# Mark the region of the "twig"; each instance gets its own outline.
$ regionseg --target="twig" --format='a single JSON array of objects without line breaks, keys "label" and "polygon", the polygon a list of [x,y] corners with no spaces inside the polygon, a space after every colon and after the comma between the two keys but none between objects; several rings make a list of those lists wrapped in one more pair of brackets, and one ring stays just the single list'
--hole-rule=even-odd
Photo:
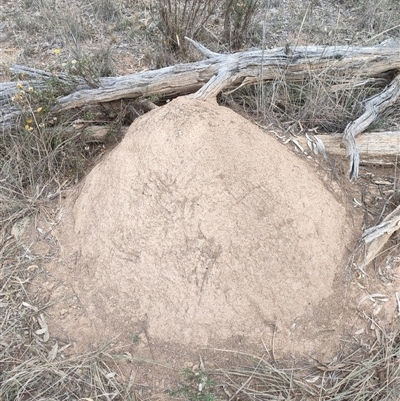
[{"label": "twig", "polygon": [[395,292],[396,302],[397,300],[397,305],[398,313],[400,313],[400,301],[399,297],[398,292]]},{"label": "twig", "polygon": [[367,129],[378,117],[381,113],[396,102],[400,96],[400,73],[392,81],[380,94],[374,96],[366,101],[365,106],[365,112],[358,118],[354,121],[348,124],[343,134],[343,139],[342,141],[346,149],[346,153],[350,160],[349,175],[351,179],[358,177],[359,171],[360,156],[359,155],[359,148],[356,142],[355,137]]},{"label": "twig", "polygon": [[363,265],[365,267],[378,255],[380,251],[388,241],[392,234],[400,228],[400,205],[396,209],[387,216],[384,219],[381,223],[364,231],[362,238],[365,244],[369,244],[364,260]]}]

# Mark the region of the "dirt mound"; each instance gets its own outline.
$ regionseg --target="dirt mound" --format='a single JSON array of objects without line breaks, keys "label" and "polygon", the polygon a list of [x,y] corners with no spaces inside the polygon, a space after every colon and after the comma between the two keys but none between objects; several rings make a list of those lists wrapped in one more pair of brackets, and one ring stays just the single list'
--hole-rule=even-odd
[{"label": "dirt mound", "polygon": [[300,353],[314,354],[331,347],[342,333],[344,281],[342,276],[347,247],[351,242],[352,236],[345,209],[319,180],[312,168],[251,123],[228,109],[215,104],[186,98],[180,98],[140,118],[132,125],[123,141],[95,167],[87,177],[73,208],[73,219],[70,230],[64,228],[60,238],[66,267],[61,265],[53,270],[73,292],[76,303],[75,309],[54,312],[59,332],[85,344],[141,335],[150,343],[176,343],[197,347],[211,347],[222,344],[261,344],[275,336],[275,347],[282,349],[295,340]]}]

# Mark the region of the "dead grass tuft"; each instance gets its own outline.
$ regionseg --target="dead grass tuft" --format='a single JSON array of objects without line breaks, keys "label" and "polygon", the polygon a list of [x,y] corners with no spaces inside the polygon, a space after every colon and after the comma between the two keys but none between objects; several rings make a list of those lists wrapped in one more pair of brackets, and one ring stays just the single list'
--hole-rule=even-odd
[{"label": "dead grass tuft", "polygon": [[249,87],[245,87],[234,92],[228,97],[236,103],[242,106],[247,113],[268,120],[278,121],[282,128],[295,127],[295,133],[304,129],[312,129],[317,128],[323,132],[331,133],[342,132],[350,121],[363,113],[365,100],[382,90],[387,83],[384,79],[361,80],[356,77],[345,79],[332,70],[327,69],[324,73],[318,75],[312,74],[307,78],[297,82],[286,80],[284,72],[271,83]]},{"label": "dead grass tuft", "polygon": [[261,4],[259,0],[226,0],[224,6],[224,33],[225,41],[229,44],[229,48],[233,50],[239,50],[248,40],[255,15]]},{"label": "dead grass tuft", "polygon": [[35,305],[28,295],[28,287],[31,281],[40,270],[38,266],[41,260],[13,238],[9,237],[4,240],[0,252],[0,397],[1,401],[22,400],[76,400],[80,399],[117,400],[134,400],[133,395],[126,391],[116,380],[120,372],[115,369],[115,362],[104,348],[84,355],[69,357],[66,352],[70,344],[60,344],[56,341],[48,340],[48,333],[44,327],[46,305]]},{"label": "dead grass tuft", "polygon": [[195,38],[204,25],[212,15],[215,9],[215,3],[210,0],[203,1],[195,0],[191,1],[187,0],[157,0],[154,12],[158,27],[164,38],[164,44],[173,51],[185,52],[187,45],[184,39],[185,36]]},{"label": "dead grass tuft", "polygon": [[69,74],[73,77],[80,77],[92,88],[97,88],[100,86],[100,82],[99,78],[102,77],[112,76],[114,71],[113,52],[112,46],[108,45],[106,46],[102,46],[89,53],[84,51],[79,47],[73,51],[74,59],[69,62],[66,67]]},{"label": "dead grass tuft", "polygon": [[[19,237],[29,222],[28,217],[42,213],[47,214],[52,201],[61,196],[62,191],[82,177],[96,149],[87,141],[84,129],[74,129],[70,120],[80,116],[75,114],[55,117],[49,112],[56,99],[65,89],[58,81],[49,79],[46,85],[30,86],[28,81],[15,83],[16,89],[12,99],[14,106],[22,112],[17,125],[10,128],[3,128],[0,134],[0,342],[0,400],[66,400],[83,398],[105,400],[133,399],[116,380],[117,372],[111,366],[116,367],[111,356],[103,349],[84,355],[68,357],[66,352],[70,344],[59,344],[55,339],[51,341],[46,322],[46,304],[37,306],[29,294],[29,285],[45,261],[33,253],[29,246],[20,244]],[[95,118],[92,114],[86,117]]]},{"label": "dead grass tuft", "polygon": [[400,395],[400,367],[399,363],[400,353],[400,328],[398,325],[392,333],[380,332],[379,338],[372,347],[358,346],[350,355],[339,354],[329,365],[321,364],[314,364],[308,367],[304,362],[294,361],[282,364],[273,361],[269,354],[264,358],[253,360],[246,369],[222,369],[220,373],[224,378],[223,388],[228,397],[252,400],[269,400],[273,399],[292,400],[305,400],[332,401],[336,400],[369,401],[383,400],[390,401],[398,400]]},{"label": "dead grass tuft", "polygon": [[50,115],[49,110],[55,99],[62,89],[51,85],[51,80],[47,90],[38,90],[33,87],[16,83],[18,90],[12,100],[22,113],[17,127],[11,129],[3,128],[0,134],[0,193],[1,207],[0,222],[2,226],[2,233],[4,238],[16,221],[27,215],[38,213],[46,203],[60,195],[60,191],[69,183],[75,182],[82,176],[91,154],[85,148],[85,138],[80,131],[71,136],[71,131],[67,129],[67,121],[62,121],[58,118]]},{"label": "dead grass tuft", "polygon": [[376,39],[383,40],[379,38],[387,32],[391,36],[395,35],[400,32],[400,25],[397,16],[400,11],[399,3],[394,0],[366,0],[356,4],[359,14],[358,27],[363,32],[367,32],[370,37],[368,41],[370,42]]},{"label": "dead grass tuft", "polygon": [[116,21],[121,18],[122,14],[121,5],[119,1],[111,0],[96,0],[92,1],[91,5],[95,14],[96,18],[102,21],[109,22]]}]

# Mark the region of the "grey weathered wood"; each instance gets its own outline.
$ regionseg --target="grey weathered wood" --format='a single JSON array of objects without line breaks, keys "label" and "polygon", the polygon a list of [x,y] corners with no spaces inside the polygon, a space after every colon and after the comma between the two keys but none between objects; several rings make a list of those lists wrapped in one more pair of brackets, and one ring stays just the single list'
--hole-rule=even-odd
[{"label": "grey weathered wood", "polygon": [[12,98],[21,90],[17,85],[17,84],[22,87],[24,91],[28,91],[30,87],[34,88],[37,91],[42,91],[48,89],[48,80],[52,80],[67,89],[68,87],[70,92],[77,90],[90,89],[83,79],[78,77],[70,78],[65,74],[61,73],[56,74],[41,70],[19,65],[13,65],[10,69],[12,73],[21,78],[17,81],[7,82],[0,82],[0,128],[11,128],[21,114],[19,107],[13,103]]},{"label": "grey weathered wood", "polygon": [[367,265],[375,259],[393,234],[400,229],[400,205],[397,208],[384,218],[382,222],[375,226],[369,228],[364,231],[362,238],[366,246],[366,250],[363,261],[362,266],[363,271]]},{"label": "grey weathered wood", "polygon": [[358,178],[360,158],[359,152],[360,154],[359,146],[356,141],[355,137],[366,130],[378,117],[382,112],[394,104],[400,98],[400,75],[397,75],[387,87],[380,93],[367,100],[365,103],[365,111],[359,118],[348,124],[343,134],[343,143],[346,149],[346,153],[350,161],[349,172],[350,178]]},{"label": "grey weathered wood", "polygon": [[[209,58],[197,62],[184,64],[118,77],[107,77],[99,78],[99,88],[90,88],[80,79],[79,87],[70,94],[59,98],[54,110],[59,111],[86,105],[128,98],[137,98],[142,96],[163,95],[170,96],[193,93],[207,83],[221,71],[220,79],[215,79],[208,87],[210,94],[215,92],[215,86],[220,90],[236,87],[244,83],[249,84],[264,81],[273,81],[284,72],[285,79],[289,81],[298,80],[333,69],[337,78],[342,77],[351,85],[371,77],[378,77],[383,73],[400,68],[400,42],[386,42],[380,45],[368,47],[346,46],[297,46],[289,50],[285,47],[266,50],[253,50],[231,54],[222,54],[211,52],[196,42],[188,40]],[[13,66],[13,72],[33,76],[38,80],[54,78],[54,75],[43,71],[28,69],[21,66]],[[65,74],[60,74],[55,77],[66,84],[72,82]],[[5,84],[0,84],[0,100],[5,95],[1,91]]]},{"label": "grey weathered wood", "polygon": [[[223,90],[236,88],[240,86],[282,79],[288,81],[300,81],[319,74],[332,72],[332,84],[338,83],[342,87],[354,87],[372,79],[380,79],[384,76],[389,76],[391,72],[400,69],[400,41],[387,41],[377,46],[364,47],[352,46],[299,46],[291,48],[286,47],[263,50],[252,50],[230,54],[221,54],[210,51],[197,42],[187,39],[191,43],[208,59],[192,63],[175,65],[157,70],[147,71],[120,77],[103,77],[98,80],[99,88],[91,88],[81,79],[72,79],[64,74],[54,75],[49,73],[20,66],[13,67],[15,73],[33,77],[33,81],[23,82],[23,85],[36,85],[40,87],[44,85],[43,81],[54,78],[71,87],[71,94],[58,98],[52,112],[58,113],[68,109],[123,99],[134,99],[165,95],[169,97],[194,93],[194,98],[205,99],[215,96]],[[397,77],[386,90],[366,103],[366,113],[347,127],[342,139],[350,159],[350,173],[353,177],[358,175],[358,149],[355,137],[367,127],[376,116],[377,106],[382,110],[395,102],[398,97],[399,83]],[[19,111],[10,100],[16,90],[15,83],[2,83],[0,87],[0,127],[10,126],[18,116]]]},{"label": "grey weathered wood", "polygon": [[[89,104],[105,102],[126,98],[137,98],[142,96],[163,95],[172,96],[192,93],[200,89],[214,77],[213,81],[208,84],[207,91],[203,90],[200,98],[214,96],[216,92],[241,85],[244,81],[248,84],[275,80],[284,70],[285,79],[289,81],[301,80],[315,74],[326,72],[327,68],[333,68],[337,77],[341,76],[349,81],[353,86],[357,81],[372,77],[377,77],[381,74],[394,69],[400,68],[400,43],[395,41],[390,44],[368,47],[336,46],[332,47],[320,46],[299,46],[288,52],[286,48],[279,48],[268,50],[254,50],[229,54],[220,54],[207,51],[201,51],[209,57],[202,61],[186,64],[181,64],[152,71],[147,71],[122,77],[100,78],[100,88],[79,90],[59,99],[55,110],[59,111]],[[197,44],[197,48],[202,45]]]},{"label": "grey weathered wood", "polygon": [[[400,163],[400,131],[387,131],[385,132],[373,132],[365,133],[357,138],[357,144],[359,152],[359,160],[361,165],[371,165],[392,166],[395,164]],[[315,137],[323,142],[327,154],[336,157],[343,159],[343,160],[347,158],[347,152],[342,142],[343,134],[334,134],[332,135],[315,135]],[[304,137],[295,138],[303,148],[307,148],[307,139]]]}]

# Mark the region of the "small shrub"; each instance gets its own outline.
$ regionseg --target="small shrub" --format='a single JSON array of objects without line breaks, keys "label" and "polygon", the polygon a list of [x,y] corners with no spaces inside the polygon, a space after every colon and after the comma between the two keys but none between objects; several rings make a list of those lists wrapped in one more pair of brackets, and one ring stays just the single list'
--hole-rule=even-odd
[{"label": "small shrub", "polygon": [[203,369],[197,370],[185,369],[184,373],[185,377],[184,383],[181,383],[178,389],[170,391],[170,396],[180,398],[187,400],[196,401],[215,401],[215,396],[213,391],[214,387],[214,381],[210,379],[206,373]]},{"label": "small shrub", "polygon": [[20,31],[24,31],[29,34],[32,35],[39,33],[42,29],[42,25],[37,21],[36,20],[31,18],[24,15],[21,15],[16,17],[14,21],[15,27],[16,29]]},{"label": "small shrub", "polygon": [[225,40],[229,43],[232,50],[238,50],[245,42],[248,36],[250,27],[260,4],[260,0],[226,0],[224,7],[224,32]]},{"label": "small shrub", "polygon": [[48,195],[59,191],[62,182],[73,181],[82,174],[87,163],[88,156],[84,151],[84,141],[81,135],[71,136],[67,131],[64,124],[48,112],[56,99],[64,90],[50,81],[47,90],[39,91],[34,88],[18,83],[17,87],[18,91],[13,97],[12,101],[22,112],[18,127],[11,130],[4,130],[0,132],[0,183],[0,201],[1,206],[0,225],[4,228],[9,227],[16,219],[36,212],[49,199]]},{"label": "small shrub", "polygon": [[164,38],[163,42],[167,47],[176,52],[185,52],[186,48],[184,37],[187,36],[194,39],[204,25],[213,13],[215,9],[215,2],[211,0],[157,0],[156,3],[155,15],[157,20],[157,25]]},{"label": "small shrub", "polygon": [[68,63],[66,67],[68,73],[73,77],[82,77],[91,88],[98,88],[100,85],[99,77],[113,76],[113,53],[111,45],[105,47],[101,47],[92,53],[91,54],[78,51],[79,53],[75,54],[75,59]]},{"label": "small shrub", "polygon": [[70,44],[76,49],[77,49],[80,43],[90,36],[91,32],[80,13],[75,11],[70,12],[72,13],[66,14],[68,13],[63,14],[59,21],[54,21],[59,23],[59,27],[54,27],[55,30],[59,32],[59,36],[62,38],[65,43]]},{"label": "small shrub", "polygon": [[121,12],[120,4],[114,0],[96,0],[92,3],[92,7],[96,16],[99,20],[107,22],[114,21],[120,18],[122,13]]}]

